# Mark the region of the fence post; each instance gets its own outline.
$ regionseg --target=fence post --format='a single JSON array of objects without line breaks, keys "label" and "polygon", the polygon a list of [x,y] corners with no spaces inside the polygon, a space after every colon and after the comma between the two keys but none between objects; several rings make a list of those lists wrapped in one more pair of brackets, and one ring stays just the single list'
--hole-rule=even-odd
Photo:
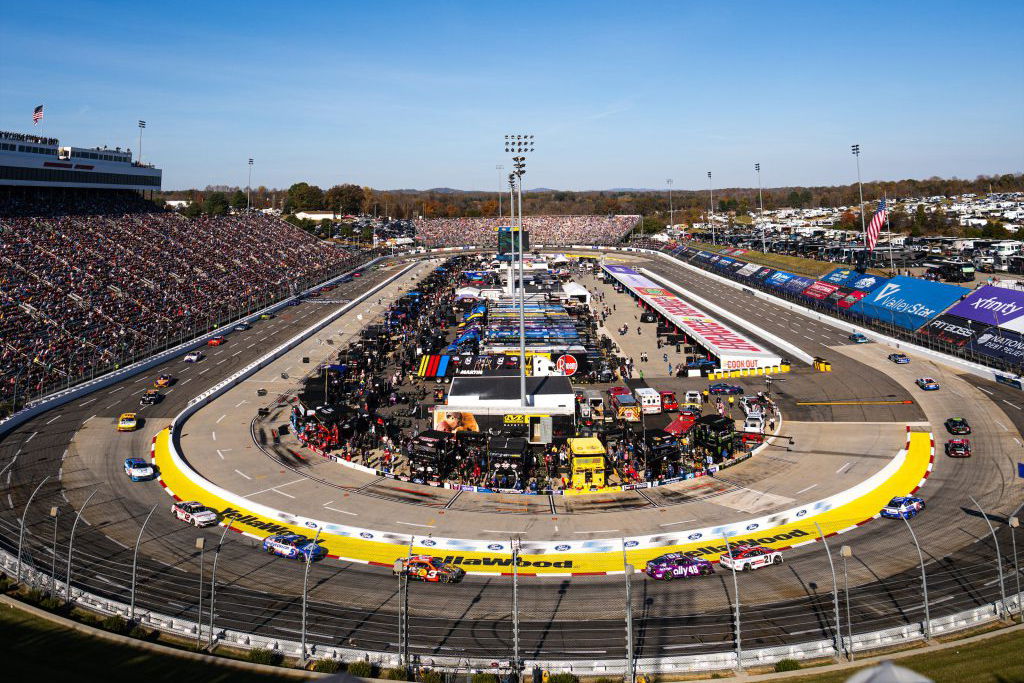
[{"label": "fence post", "polygon": [[923,633],[925,640],[931,640],[931,629],[927,581],[924,559],[922,551],[915,534],[908,520],[904,515],[903,519],[912,538],[918,553],[921,571],[924,613],[924,624]]},{"label": "fence post", "polygon": [[1016,589],[1018,610],[1018,614],[1024,623],[1024,597],[1021,593],[1020,572],[1021,574],[1019,558],[1017,554],[1015,539],[1015,531],[1019,526],[1019,518],[1015,516],[1011,516],[1008,520],[1011,539],[1016,581]]},{"label": "fence post", "polygon": [[132,572],[130,599],[129,622],[134,622],[136,589],[137,581],[137,563],[138,553],[144,531],[158,504],[155,504],[145,519],[138,536],[133,555]]},{"label": "fence post", "polygon": [[[734,611],[737,669],[743,671],[742,660],[741,621],[740,612],[740,600],[735,563],[731,563],[735,597]],[[727,548],[726,552],[731,558],[731,545],[729,541],[729,536],[725,534],[724,538]]]},{"label": "fence post", "polygon": [[[308,586],[308,577],[311,564],[312,553],[314,548],[310,548],[306,553],[305,560],[303,588],[302,611],[301,634],[301,659],[304,664],[306,660],[306,638],[307,616]],[[313,546],[315,547],[322,531],[322,527],[318,527],[317,532],[313,540]]]},{"label": "fence post", "polygon": [[512,663],[515,680],[518,682],[521,676],[520,655],[519,625],[518,602],[518,567],[520,547],[517,539],[511,539],[512,551],[512,564],[513,586],[512,599],[513,645],[513,659]]},{"label": "fence post", "polygon": [[[214,610],[216,577],[216,571],[219,559],[219,554],[223,545],[226,534],[231,527],[231,523],[230,519],[224,528],[216,549],[211,574],[211,581],[209,617],[209,632],[208,647],[212,647],[214,635]],[[203,616],[200,613],[200,622]]]},{"label": "fence post", "polygon": [[19,540],[18,545],[16,583],[21,583],[22,563],[22,555],[25,527],[25,521],[29,507],[33,499],[43,485],[49,480],[50,476],[48,474],[36,487],[26,503],[23,513],[20,519]]},{"label": "fence post", "polygon": [[632,604],[632,595],[631,582],[634,571],[634,567],[627,563],[625,549],[623,546],[623,552],[626,608],[625,612],[626,620],[626,633],[627,679],[626,683],[635,683],[636,679],[633,625]]},{"label": "fence post", "polygon": [[837,659],[842,656],[842,643],[841,626],[838,593],[838,584],[836,576],[835,569],[830,550],[825,536],[818,522],[814,522],[815,526],[819,533],[820,538],[825,548],[828,559],[833,580],[833,595],[834,607],[835,629],[835,650]]},{"label": "fence post", "polygon": [[993,525],[992,525],[987,513],[982,509],[980,505],[972,496],[967,496],[981,513],[990,530],[995,547],[997,558],[998,577],[1001,597],[1001,603],[998,611],[1001,619],[1006,611],[1006,598],[1005,589],[1002,566],[1001,554],[998,542]]}]

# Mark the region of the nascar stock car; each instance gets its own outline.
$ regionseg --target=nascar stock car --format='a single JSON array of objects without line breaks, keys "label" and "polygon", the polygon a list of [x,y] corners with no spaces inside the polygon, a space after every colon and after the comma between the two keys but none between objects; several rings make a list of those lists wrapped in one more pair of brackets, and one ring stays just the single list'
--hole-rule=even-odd
[{"label": "nascar stock car", "polygon": [[870,343],[870,339],[864,335],[860,333],[854,333],[848,336],[848,340],[856,344]]},{"label": "nascar stock car", "polygon": [[710,395],[737,395],[745,393],[742,387],[735,385],[731,385],[724,383],[717,383],[709,386],[708,391]]},{"label": "nascar stock car", "polygon": [[184,361],[188,363],[195,363],[200,361],[205,355],[199,350],[195,350],[190,352],[184,356]]},{"label": "nascar stock car", "polygon": [[925,391],[932,391],[939,390],[940,388],[939,384],[933,379],[929,377],[924,377],[914,380],[918,387]]},{"label": "nascar stock car", "polygon": [[404,575],[411,579],[429,582],[452,583],[460,581],[465,576],[465,570],[453,564],[446,563],[437,557],[424,555],[396,559],[393,571],[394,575]]},{"label": "nascar stock car", "polygon": [[946,420],[944,424],[945,427],[950,434],[957,435],[967,435],[971,434],[971,427],[965,418],[959,417],[951,417]]},{"label": "nascar stock car", "polygon": [[949,439],[945,445],[945,452],[948,457],[966,458],[971,456],[971,447],[969,439]]},{"label": "nascar stock car", "polygon": [[653,579],[670,581],[678,577],[687,577],[713,574],[714,570],[712,563],[706,560],[692,557],[679,553],[669,553],[655,558],[647,562],[643,572]]},{"label": "nascar stock car", "polygon": [[140,406],[154,405],[162,400],[163,396],[155,389],[149,389],[144,392],[140,398]]},{"label": "nascar stock car", "polygon": [[733,546],[730,551],[721,554],[719,562],[722,567],[743,571],[755,569],[774,564],[780,564],[784,561],[780,552],[760,546],[750,545]]},{"label": "nascar stock car", "polygon": [[263,540],[263,550],[270,554],[293,559],[308,559],[312,561],[319,560],[326,556],[328,550],[314,542],[306,536],[295,534],[281,534],[269,536]]},{"label": "nascar stock car", "polygon": [[174,379],[170,374],[165,373],[158,376],[154,383],[154,388],[165,388],[169,386],[173,383]]},{"label": "nascar stock car", "polygon": [[215,336],[208,340],[207,343],[208,346],[220,346],[226,342],[226,338],[222,336]]},{"label": "nascar stock car", "polygon": [[902,353],[892,353],[887,356],[888,360],[896,364],[910,364],[910,358]]},{"label": "nascar stock car", "polygon": [[138,416],[134,413],[125,413],[120,415],[116,427],[116,431],[120,432],[125,431],[135,431],[140,425]]},{"label": "nascar stock car", "polygon": [[918,497],[908,496],[899,496],[891,499],[889,503],[879,512],[882,517],[893,519],[910,519],[925,509],[925,504],[924,500]]},{"label": "nascar stock car", "polygon": [[198,527],[212,526],[218,524],[218,517],[215,511],[195,501],[180,501],[172,505],[171,512],[176,518],[180,520]]},{"label": "nascar stock car", "polygon": [[123,467],[125,473],[133,482],[144,481],[154,478],[157,474],[151,464],[140,458],[131,457],[124,460]]}]

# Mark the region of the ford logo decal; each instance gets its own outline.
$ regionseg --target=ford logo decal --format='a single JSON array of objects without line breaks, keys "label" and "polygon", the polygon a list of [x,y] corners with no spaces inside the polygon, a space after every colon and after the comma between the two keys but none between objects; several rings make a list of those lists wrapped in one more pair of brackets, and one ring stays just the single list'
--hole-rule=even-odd
[{"label": "ford logo decal", "polygon": [[806,515],[807,511],[808,510],[805,509],[801,510],[796,513],[796,517],[802,517]]},{"label": "ford logo decal", "polygon": [[367,539],[373,538],[373,534],[369,532],[360,532],[360,537]]},{"label": "ford logo decal", "polygon": [[571,546],[566,544],[562,544],[555,546],[555,550],[560,551],[565,551],[569,550]]},{"label": "ford logo decal", "polygon": [[696,533],[693,533],[688,536],[688,540],[697,540],[701,538],[702,537],[702,533],[698,532],[694,532]]},{"label": "ford logo decal", "polygon": [[425,546],[430,547],[436,546],[436,542],[430,539],[426,539],[421,542],[421,545]]},{"label": "ford logo decal", "polygon": [[501,544],[494,543],[496,544],[491,544],[487,546],[489,550],[502,550],[504,546]]},{"label": "ford logo decal", "polygon": [[315,522],[311,521],[307,521],[306,520],[305,525],[310,528],[317,528],[317,524]]},{"label": "ford logo decal", "polygon": [[638,546],[639,545],[639,541],[633,540],[629,540],[624,543],[624,546],[629,548]]},{"label": "ford logo decal", "polygon": [[747,525],[746,529],[747,531],[751,531],[757,529],[759,526],[759,524],[753,523],[748,525]]}]

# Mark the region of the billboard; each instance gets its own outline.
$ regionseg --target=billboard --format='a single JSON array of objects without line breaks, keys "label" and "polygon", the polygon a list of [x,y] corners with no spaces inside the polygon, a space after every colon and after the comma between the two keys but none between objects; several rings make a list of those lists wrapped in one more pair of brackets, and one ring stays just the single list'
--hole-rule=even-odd
[{"label": "billboard", "polygon": [[847,288],[865,291],[872,291],[887,281],[887,278],[882,277],[847,268],[841,268],[832,271],[821,278],[821,281]]},{"label": "billboard", "polygon": [[433,429],[448,433],[456,433],[462,431],[479,432],[479,426],[476,418],[474,414],[469,412],[453,411],[448,411],[441,409],[433,411]]},{"label": "billboard", "polygon": [[979,333],[983,331],[990,326],[947,313],[936,318],[920,329],[917,334],[958,347],[963,347]]},{"label": "billboard", "polygon": [[896,276],[852,306],[851,310],[883,322],[891,323],[909,330],[915,330],[935,318],[951,305],[972,291],[960,286],[922,280],[903,276]]},{"label": "billboard", "polygon": [[752,278],[764,280],[770,275],[775,272],[773,268],[767,267],[762,267],[755,273]]},{"label": "billboard", "polygon": [[[518,228],[509,226],[498,227],[498,254],[511,254],[513,250],[513,239],[515,240],[514,245],[516,253],[519,251],[519,232]],[[523,250],[527,252],[530,248],[529,241],[529,231],[522,230],[522,242]]]},{"label": "billboard", "polygon": [[1019,332],[1024,333],[1024,292],[990,285],[985,285],[974,292],[950,309],[949,313],[968,319]]},{"label": "billboard", "polygon": [[823,300],[840,288],[836,285],[821,281],[815,281],[806,288],[802,293],[803,295],[814,299]]},{"label": "billboard", "polygon": [[803,276],[794,275],[784,283],[783,288],[786,291],[795,294],[800,294],[808,287],[815,282],[814,280]]},{"label": "billboard", "polygon": [[741,269],[737,271],[737,275],[746,277],[751,275],[760,268],[757,264],[749,263],[744,265]]},{"label": "billboard", "polygon": [[1024,336],[1016,332],[990,327],[970,342],[968,348],[980,354],[996,358],[1011,363],[1024,363]]},{"label": "billboard", "polygon": [[789,280],[796,276],[792,274],[784,271],[777,271],[766,279],[766,284],[775,287],[784,287]]}]

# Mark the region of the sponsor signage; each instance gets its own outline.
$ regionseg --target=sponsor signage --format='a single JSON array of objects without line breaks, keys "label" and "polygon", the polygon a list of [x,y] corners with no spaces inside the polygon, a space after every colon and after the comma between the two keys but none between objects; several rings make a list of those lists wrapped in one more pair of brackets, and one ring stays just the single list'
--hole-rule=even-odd
[{"label": "sponsor signage", "polygon": [[567,376],[572,376],[578,371],[578,362],[574,355],[569,354],[561,355],[556,362],[556,369],[564,375]]},{"label": "sponsor signage", "polygon": [[856,272],[850,269],[836,269],[821,278],[821,281],[837,285],[844,285],[851,275]]},{"label": "sponsor signage", "polygon": [[886,282],[851,307],[855,311],[883,322],[891,323],[909,330],[916,330],[939,315],[947,308],[972,291],[960,286],[922,280],[903,276],[898,276]]},{"label": "sponsor signage", "polygon": [[783,289],[788,292],[795,294],[800,294],[808,287],[816,281],[802,276],[794,275],[784,284]]},{"label": "sponsor signage", "polygon": [[792,274],[784,271],[777,271],[766,279],[766,283],[771,286],[778,287],[784,287],[789,280],[796,276]]},{"label": "sponsor signage", "polygon": [[751,275],[759,269],[759,267],[757,264],[749,263],[742,267],[738,272],[737,270],[737,275],[746,277]]},{"label": "sponsor signage", "polygon": [[803,295],[813,299],[822,300],[826,299],[832,293],[839,289],[836,285],[821,281],[815,281],[802,292]]},{"label": "sponsor signage", "polygon": [[949,313],[960,317],[1019,332],[1024,332],[1024,292],[990,285],[985,285],[974,292],[950,309]]},{"label": "sponsor signage", "polygon": [[1024,363],[1024,335],[1013,331],[995,327],[989,327],[976,336],[969,344],[970,349],[980,354],[996,358],[1011,363]]},{"label": "sponsor signage", "polygon": [[840,308],[847,309],[851,308],[856,303],[868,295],[868,292],[856,290],[853,290],[844,296],[836,302],[836,306]]},{"label": "sponsor signage", "polygon": [[752,276],[755,278],[764,280],[770,275],[775,272],[773,268],[767,267],[762,267]]},{"label": "sponsor signage", "polygon": [[984,331],[989,326],[948,313],[937,317],[919,330],[918,334],[958,347],[963,347],[979,333]]},{"label": "sponsor signage", "polygon": [[821,280],[841,287],[865,291],[872,291],[885,282],[887,278],[858,271],[852,269],[840,268],[833,271],[822,277]]}]

